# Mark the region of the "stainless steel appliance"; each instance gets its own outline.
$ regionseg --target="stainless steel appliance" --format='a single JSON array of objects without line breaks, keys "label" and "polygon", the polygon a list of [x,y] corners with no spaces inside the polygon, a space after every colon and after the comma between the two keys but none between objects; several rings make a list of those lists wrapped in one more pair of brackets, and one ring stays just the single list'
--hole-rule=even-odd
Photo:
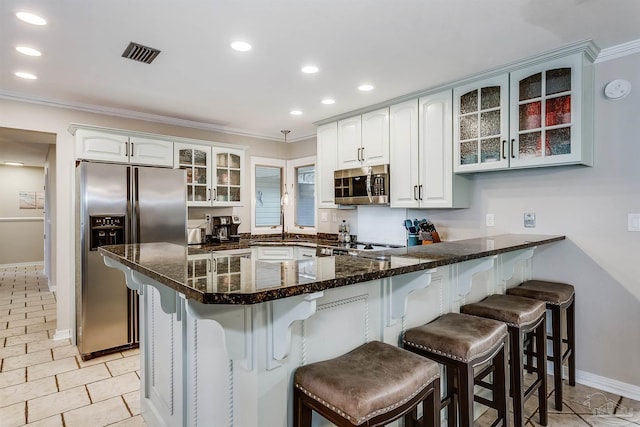
[{"label": "stainless steel appliance", "polygon": [[334,200],[336,204],[349,205],[378,204],[389,204],[389,165],[377,165],[360,168],[341,170],[334,171]]},{"label": "stainless steel appliance", "polygon": [[212,217],[212,223],[211,227],[212,231],[212,239],[214,242],[239,241],[238,228],[241,223],[239,216],[233,216],[220,216]]},{"label": "stainless steel appliance", "polygon": [[77,168],[78,197],[79,247],[80,267],[77,274],[76,291],[77,327],[77,345],[83,360],[120,349],[136,346],[138,341],[138,312],[137,295],[126,287],[124,275],[121,271],[106,266],[97,250],[99,246],[115,244],[157,242],[186,243],[186,179],[185,170],[87,162],[81,162]]}]

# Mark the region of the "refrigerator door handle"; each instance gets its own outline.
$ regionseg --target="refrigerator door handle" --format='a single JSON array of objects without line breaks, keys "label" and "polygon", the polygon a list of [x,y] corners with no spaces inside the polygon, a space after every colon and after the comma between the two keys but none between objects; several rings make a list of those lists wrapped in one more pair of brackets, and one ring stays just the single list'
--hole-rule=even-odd
[{"label": "refrigerator door handle", "polygon": [[133,169],[134,176],[133,179],[133,216],[134,226],[133,230],[134,234],[134,239],[129,243],[141,243],[140,222],[140,212],[139,189],[139,168],[135,167]]},{"label": "refrigerator door handle", "polygon": [[133,208],[132,203],[132,192],[131,171],[131,167],[126,167],[126,190],[127,194],[126,209],[126,215],[125,238],[125,244],[129,244],[133,243],[134,235],[133,237],[132,230],[133,230],[132,225],[133,218],[132,211]]}]

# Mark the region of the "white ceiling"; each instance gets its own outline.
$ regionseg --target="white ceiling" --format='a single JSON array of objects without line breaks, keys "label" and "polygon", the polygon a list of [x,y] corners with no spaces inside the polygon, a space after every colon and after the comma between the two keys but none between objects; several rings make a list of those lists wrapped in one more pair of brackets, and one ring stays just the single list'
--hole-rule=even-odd
[{"label": "white ceiling", "polygon": [[[601,49],[640,39],[640,0],[195,0],[135,0],[86,1],[76,0],[1,0],[0,7],[0,97],[35,100],[168,121],[282,140],[281,129],[290,129],[289,141],[315,135],[313,122],[461,78],[586,39],[593,39]],[[130,40],[162,51],[151,65],[143,64],[120,57]],[[15,19],[16,11],[37,12],[49,22],[45,27],[34,27]],[[253,50],[244,54],[230,50],[229,43],[236,38],[251,42]],[[31,58],[15,52],[16,45],[26,45],[43,51],[43,57]],[[13,73],[20,70],[33,71],[40,79],[33,81],[18,79]],[[304,75],[299,68],[312,62],[321,69],[316,75]],[[361,82],[370,82],[376,89],[365,94],[356,89]],[[334,106],[319,103],[325,96],[336,99]],[[304,112],[295,118],[288,113],[295,108]]]}]

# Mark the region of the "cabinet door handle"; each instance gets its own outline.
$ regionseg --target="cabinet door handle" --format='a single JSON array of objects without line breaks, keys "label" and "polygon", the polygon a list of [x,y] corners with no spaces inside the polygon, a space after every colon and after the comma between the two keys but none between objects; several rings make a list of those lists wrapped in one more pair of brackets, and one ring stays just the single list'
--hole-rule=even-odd
[{"label": "cabinet door handle", "polygon": [[313,257],[313,255],[307,254],[302,254],[303,257],[309,257],[309,258]]},{"label": "cabinet door handle", "polygon": [[419,200],[423,200],[423,185],[421,185],[423,184],[419,185]]},{"label": "cabinet door handle", "polygon": [[209,196],[208,200],[210,201],[212,196],[212,191],[211,189],[207,190],[209,191]]},{"label": "cabinet door handle", "polygon": [[133,157],[134,155],[134,144],[132,141],[130,144],[131,148],[130,153],[131,151],[130,157]]},{"label": "cabinet door handle", "polygon": [[414,200],[418,200],[417,192],[418,186],[416,185],[415,184],[413,190],[414,196]]},{"label": "cabinet door handle", "polygon": [[510,149],[511,153],[511,158],[516,158],[514,151],[514,147],[515,139],[511,139]]},{"label": "cabinet door handle", "polygon": [[217,200],[217,188],[214,188],[213,191],[213,200]]},{"label": "cabinet door handle", "polygon": [[358,148],[357,151],[357,160],[359,161],[363,160],[361,158],[361,148]]},{"label": "cabinet door handle", "polygon": [[362,159],[360,160],[365,161],[365,157],[364,153],[365,147],[362,147],[361,149]]},{"label": "cabinet door handle", "polygon": [[128,157],[129,155],[129,143],[127,142],[123,143],[125,144],[125,156]]},{"label": "cabinet door handle", "polygon": [[506,142],[508,141],[504,140],[502,142],[502,154],[501,152],[502,159],[506,159],[507,158],[505,154]]}]

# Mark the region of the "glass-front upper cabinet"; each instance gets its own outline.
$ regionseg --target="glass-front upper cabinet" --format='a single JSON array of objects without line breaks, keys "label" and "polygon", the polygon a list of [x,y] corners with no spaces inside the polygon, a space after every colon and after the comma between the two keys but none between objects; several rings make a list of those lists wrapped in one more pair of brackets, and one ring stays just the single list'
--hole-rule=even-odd
[{"label": "glass-front upper cabinet", "polygon": [[244,151],[224,148],[213,147],[213,157],[215,160],[215,170],[213,171],[212,188],[213,192],[212,199],[212,204],[217,205],[240,205],[241,199],[241,189]]},{"label": "glass-front upper cabinet", "polygon": [[541,65],[511,72],[511,90],[513,94],[511,108],[511,132],[512,142],[511,167],[521,167],[561,163],[575,163],[582,159],[582,139],[581,135],[582,113],[582,62],[580,54]]},{"label": "glass-front upper cabinet", "polygon": [[187,206],[241,206],[241,198],[240,189],[242,177],[244,151],[240,150],[195,144],[175,143],[175,168],[187,169]]},{"label": "glass-front upper cabinet", "polygon": [[593,112],[593,72],[591,64],[585,61],[582,52],[513,71],[508,73],[454,88],[454,171],[458,173],[564,164],[592,164],[592,129],[590,125]]},{"label": "glass-front upper cabinet", "polygon": [[176,143],[174,144],[175,154],[174,152],[175,167],[182,169],[186,169],[187,179],[187,202],[188,206],[211,206],[210,183],[211,147],[199,145]]},{"label": "glass-front upper cabinet", "polygon": [[454,172],[463,172],[509,168],[508,147],[507,143],[509,128],[509,83],[507,74],[454,88]]}]

